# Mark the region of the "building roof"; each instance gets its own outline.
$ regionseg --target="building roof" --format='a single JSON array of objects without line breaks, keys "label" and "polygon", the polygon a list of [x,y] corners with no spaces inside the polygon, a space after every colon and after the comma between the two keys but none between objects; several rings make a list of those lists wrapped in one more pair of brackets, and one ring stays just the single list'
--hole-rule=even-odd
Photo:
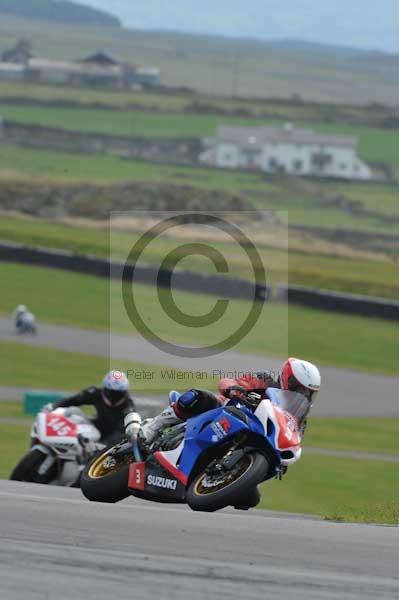
[{"label": "building roof", "polygon": [[315,132],[315,130],[295,128],[291,124],[287,124],[282,127],[263,126],[259,127],[219,126],[217,129],[215,142],[226,142],[256,149],[261,147],[266,143],[276,143],[302,145],[309,145],[334,146],[356,148],[358,141],[356,137],[336,134],[332,135]]},{"label": "building roof", "polygon": [[86,57],[78,62],[88,64],[92,64],[104,66],[116,66],[120,64],[119,62],[110,55],[104,52],[97,52]]}]

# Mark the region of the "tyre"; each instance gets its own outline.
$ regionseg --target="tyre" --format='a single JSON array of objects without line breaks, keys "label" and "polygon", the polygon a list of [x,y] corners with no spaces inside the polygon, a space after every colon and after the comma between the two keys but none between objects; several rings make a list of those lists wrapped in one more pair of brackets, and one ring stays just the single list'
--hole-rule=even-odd
[{"label": "tyre", "polygon": [[118,455],[115,451],[119,444],[102,451],[86,466],[81,476],[80,485],[82,491],[86,498],[92,501],[107,503],[115,503],[122,500],[130,495],[128,488],[128,484],[129,464],[134,461],[133,455]]},{"label": "tyre", "polygon": [[37,482],[48,483],[42,478],[46,476],[39,476],[38,471],[42,463],[48,456],[40,450],[36,448],[28,452],[14,468],[10,476],[10,480],[29,482]]},{"label": "tyre", "polygon": [[240,498],[236,498],[234,504],[234,508],[240,510],[248,510],[257,506],[261,499],[261,495],[258,486],[250,489]]},{"label": "tyre", "polygon": [[248,491],[252,489],[266,477],[269,467],[268,460],[261,454],[256,452],[252,452],[242,456],[240,460],[235,464],[233,468],[227,471],[213,470],[209,471],[207,470],[198,475],[192,482],[187,492],[187,502],[193,510],[212,512],[223,508],[229,505],[238,505]]}]

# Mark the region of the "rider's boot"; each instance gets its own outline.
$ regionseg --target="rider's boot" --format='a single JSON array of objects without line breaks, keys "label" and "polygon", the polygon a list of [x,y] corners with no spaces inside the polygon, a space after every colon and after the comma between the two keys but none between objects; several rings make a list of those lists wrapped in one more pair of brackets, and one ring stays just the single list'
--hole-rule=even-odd
[{"label": "rider's boot", "polygon": [[139,436],[141,440],[147,445],[150,445],[155,439],[157,435],[162,429],[166,427],[170,427],[179,423],[183,422],[183,420],[176,416],[175,412],[171,406],[170,406],[160,414],[155,417],[144,422],[140,431]]}]

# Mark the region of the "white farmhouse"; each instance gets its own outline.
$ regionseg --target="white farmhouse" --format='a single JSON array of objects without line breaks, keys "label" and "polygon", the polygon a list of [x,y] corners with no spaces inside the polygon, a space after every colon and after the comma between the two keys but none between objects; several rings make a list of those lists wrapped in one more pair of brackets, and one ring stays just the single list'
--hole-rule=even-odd
[{"label": "white farmhouse", "polygon": [[299,176],[333,177],[349,179],[369,180],[372,176],[371,169],[357,157],[357,138],[351,136],[322,134],[309,129],[298,129],[288,123],[281,127],[264,126],[260,127],[219,126],[215,137],[202,140],[205,148],[198,159],[203,164],[233,169],[243,168],[262,171],[266,173],[284,173]]}]

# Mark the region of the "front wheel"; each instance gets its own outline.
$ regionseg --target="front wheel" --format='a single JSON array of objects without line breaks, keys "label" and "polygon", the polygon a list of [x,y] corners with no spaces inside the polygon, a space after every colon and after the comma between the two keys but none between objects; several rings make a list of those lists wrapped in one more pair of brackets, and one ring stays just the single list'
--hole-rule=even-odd
[{"label": "front wheel", "polygon": [[217,464],[211,468],[208,468],[194,479],[187,492],[187,502],[193,510],[210,512],[218,510],[230,505],[236,505],[238,500],[244,496],[247,490],[249,490],[265,479],[269,468],[269,464],[265,456],[257,452],[251,452],[243,455],[231,469],[227,470],[223,470],[223,464]]},{"label": "front wheel", "polygon": [[47,457],[47,454],[36,448],[29,451],[20,461],[13,470],[10,476],[10,480],[27,482],[44,483],[48,483],[51,478],[51,473],[40,476],[38,472],[41,465]]},{"label": "front wheel", "polygon": [[100,452],[85,468],[82,474],[80,484],[81,489],[86,498],[92,501],[107,503],[115,503],[129,496],[128,484],[129,464],[135,460],[132,453],[117,453],[121,448],[121,444],[117,444]]}]

